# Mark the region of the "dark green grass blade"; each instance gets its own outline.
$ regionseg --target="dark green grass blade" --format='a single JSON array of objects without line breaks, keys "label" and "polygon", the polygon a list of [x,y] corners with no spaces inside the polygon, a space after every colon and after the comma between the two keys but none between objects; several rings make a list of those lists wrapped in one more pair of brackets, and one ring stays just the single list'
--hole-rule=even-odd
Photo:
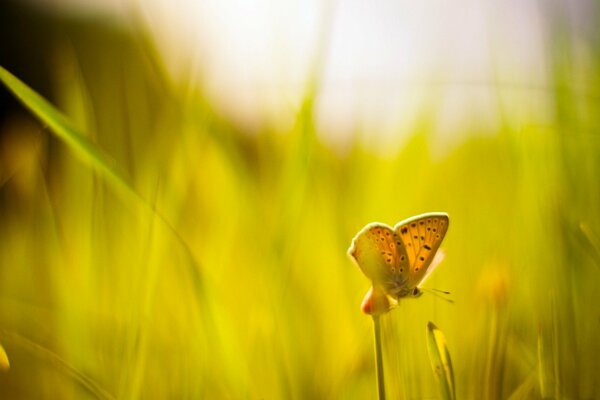
[{"label": "dark green grass blade", "polygon": [[124,174],[113,160],[82,134],[68,121],[66,117],[40,95],[5,69],[0,66],[0,80],[15,96],[29,110],[58,137],[63,141],[84,161],[94,167],[112,183],[146,203],[129,183]]},{"label": "dark green grass blade", "polygon": [[430,321],[427,326],[427,336],[428,350],[432,368],[438,382],[442,400],[455,400],[455,393],[453,371],[450,356],[443,333]]}]

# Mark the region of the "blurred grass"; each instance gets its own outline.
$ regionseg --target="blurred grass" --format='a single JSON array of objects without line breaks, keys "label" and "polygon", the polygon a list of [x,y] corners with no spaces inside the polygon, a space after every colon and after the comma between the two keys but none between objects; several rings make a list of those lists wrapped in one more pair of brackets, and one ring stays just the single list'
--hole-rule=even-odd
[{"label": "blurred grass", "polygon": [[[88,139],[91,150],[108,154],[147,204],[120,194],[105,176],[76,157],[63,138],[56,138],[21,114],[11,115],[0,129],[0,326],[6,334],[0,340],[10,357],[10,371],[0,371],[0,392],[8,398],[79,398],[89,396],[74,377],[42,354],[55,354],[81,376],[115,398],[374,398],[376,393],[370,320],[359,312],[360,300],[370,284],[345,256],[350,240],[363,225],[374,220],[390,224],[425,211],[447,211],[453,221],[444,244],[446,259],[427,284],[453,293],[454,306],[429,296],[401,303],[396,311],[381,317],[389,398],[436,398],[437,387],[430,369],[424,328],[430,319],[441,325],[451,350],[457,398],[500,399],[538,397],[589,399],[598,397],[599,311],[600,134],[595,117],[600,110],[597,98],[583,95],[570,85],[574,69],[558,56],[552,63],[555,86],[544,93],[554,123],[514,119],[515,107],[499,86],[497,132],[473,132],[441,153],[430,132],[438,117],[435,103],[409,133],[410,140],[392,157],[369,152],[358,131],[347,152],[339,152],[321,143],[314,119],[318,87],[309,90],[292,127],[271,126],[254,133],[223,116],[200,89],[169,80],[144,33],[136,41],[127,36],[98,37],[83,27],[73,27],[54,50],[55,104]],[[148,205],[169,221],[176,234],[163,227]],[[20,343],[31,343],[42,351],[32,352]],[[593,70],[598,71],[598,51],[594,49]],[[586,82],[593,88],[596,79],[592,73]]]},{"label": "blurred grass", "polygon": [[10,363],[8,357],[4,348],[3,348],[1,344],[0,345],[0,368],[3,370],[8,370],[10,367]]},{"label": "blurred grass", "polygon": [[432,369],[438,383],[441,398],[445,400],[450,399],[455,399],[454,379],[451,358],[443,332],[430,321],[427,326],[428,350],[430,360]]}]

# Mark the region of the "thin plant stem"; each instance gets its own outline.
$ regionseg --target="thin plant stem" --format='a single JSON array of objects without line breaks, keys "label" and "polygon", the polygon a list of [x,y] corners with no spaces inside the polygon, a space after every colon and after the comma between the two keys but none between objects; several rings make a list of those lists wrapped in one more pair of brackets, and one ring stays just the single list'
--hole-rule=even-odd
[{"label": "thin plant stem", "polygon": [[378,396],[379,400],[385,400],[386,396],[385,395],[384,374],[382,354],[381,335],[380,319],[379,315],[373,315],[375,342],[376,369],[378,392]]}]

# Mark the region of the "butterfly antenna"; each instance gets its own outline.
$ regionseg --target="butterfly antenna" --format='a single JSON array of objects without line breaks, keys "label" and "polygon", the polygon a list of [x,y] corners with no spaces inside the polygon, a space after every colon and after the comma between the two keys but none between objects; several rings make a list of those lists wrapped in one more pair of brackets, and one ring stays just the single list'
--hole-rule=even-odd
[{"label": "butterfly antenna", "polygon": [[437,289],[429,288],[422,288],[422,287],[419,289],[429,292],[437,297],[450,303],[454,303],[454,300],[451,299],[443,296],[442,294],[446,295],[450,295],[451,293],[450,292]]},{"label": "butterfly antenna", "polygon": [[433,288],[429,288],[429,290],[430,290],[444,294],[448,295],[452,294],[448,291],[445,291]]}]

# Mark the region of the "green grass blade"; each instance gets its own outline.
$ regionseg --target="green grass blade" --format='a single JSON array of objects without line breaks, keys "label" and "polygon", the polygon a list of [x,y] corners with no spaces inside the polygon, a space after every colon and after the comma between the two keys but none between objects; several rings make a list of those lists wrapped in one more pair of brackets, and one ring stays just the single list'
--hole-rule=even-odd
[{"label": "green grass blade", "polygon": [[15,346],[21,347],[40,359],[56,366],[56,369],[65,375],[71,377],[75,383],[79,384],[81,388],[94,397],[101,400],[111,400],[115,398],[91,378],[80,372],[57,354],[35,342],[16,333],[4,330],[0,330],[0,336],[8,342],[9,341]]},{"label": "green grass blade", "polygon": [[0,80],[16,97],[27,108],[60,139],[66,143],[82,160],[98,170],[108,181],[144,206],[147,211],[158,216],[161,221],[174,236],[177,241],[181,244],[193,268],[192,275],[197,283],[202,283],[198,275],[199,265],[187,243],[179,233],[171,224],[149,201],[136,191],[125,174],[119,167],[115,161],[75,128],[62,113],[40,95],[0,65]]},{"label": "green grass blade", "polygon": [[558,346],[557,338],[558,336],[558,328],[556,322],[556,312],[554,300],[552,297],[550,303],[552,311],[552,317],[550,321],[542,325],[538,332],[538,339],[537,343],[538,347],[538,374],[540,391],[542,398],[558,398],[560,394]]},{"label": "green grass blade", "polygon": [[519,385],[516,390],[512,393],[508,400],[525,400],[533,398],[540,398],[540,394],[537,390],[537,375],[536,371],[533,371],[524,382]]},{"label": "green grass blade", "polygon": [[428,351],[432,368],[438,382],[441,395],[441,398],[445,400],[455,400],[455,393],[453,371],[450,355],[447,347],[445,338],[441,330],[440,330],[430,321],[427,326]]},{"label": "green grass blade", "polygon": [[10,365],[8,357],[5,350],[1,344],[0,345],[0,370],[8,370],[10,367]]},{"label": "green grass blade", "polygon": [[36,92],[0,65],[0,80],[31,113],[50,129],[54,134],[68,145],[81,159],[94,167],[114,184],[134,196],[140,198],[139,194],[135,191],[126,178],[124,173],[119,169],[115,161],[105,154],[93,143],[76,129],[62,113]]},{"label": "green grass blade", "polygon": [[380,315],[373,315],[373,316],[375,343],[376,369],[378,393],[378,400],[385,400],[386,396],[385,391],[385,381],[384,377],[383,356],[381,340],[381,336]]}]

